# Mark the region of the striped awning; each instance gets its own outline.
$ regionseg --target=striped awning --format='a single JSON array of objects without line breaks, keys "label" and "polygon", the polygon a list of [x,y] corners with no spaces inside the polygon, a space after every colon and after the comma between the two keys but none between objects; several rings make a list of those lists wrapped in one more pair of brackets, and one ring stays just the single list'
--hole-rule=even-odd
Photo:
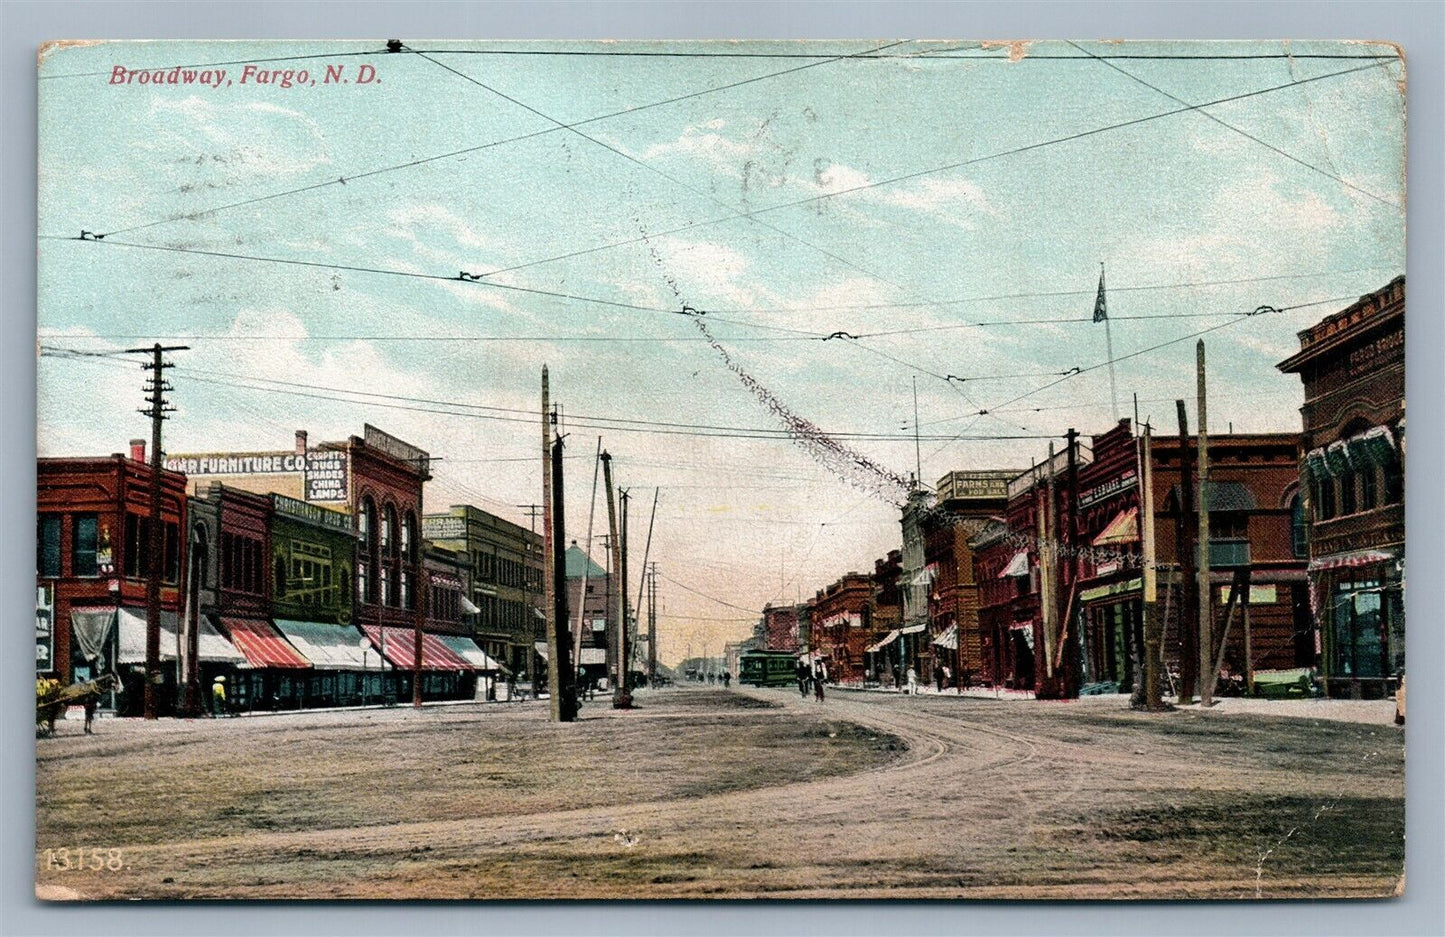
[{"label": "striped awning", "polygon": [[1396,556],[1391,552],[1380,550],[1364,550],[1348,553],[1336,554],[1318,558],[1311,561],[1308,568],[1311,572],[1341,568],[1347,568],[1358,567],[1393,560]]},{"label": "striped awning", "polygon": [[[364,633],[374,646],[382,650],[387,659],[396,667],[405,670],[416,670],[414,658],[415,631],[411,628],[391,626],[368,625],[361,626]],[[474,669],[473,665],[446,645],[438,635],[423,632],[421,670],[469,672]]]},{"label": "striped awning", "polygon": [[1007,578],[1029,576],[1029,563],[1028,552],[1024,550],[1015,554],[997,578]]},{"label": "striped awning", "polygon": [[299,669],[308,669],[312,665],[268,622],[263,620],[222,617],[220,623],[231,642],[254,668]]},{"label": "striped awning", "polygon": [[870,646],[865,651],[869,653],[874,653],[886,647],[899,637],[901,631],[896,629],[889,632],[884,638]]},{"label": "striped awning", "polygon": [[1138,508],[1134,507],[1122,512],[1116,516],[1092,542],[1093,546],[1101,546],[1137,542],[1139,538]]},{"label": "striped awning", "polygon": [[958,626],[954,623],[932,641],[933,645],[952,650],[958,649]]}]

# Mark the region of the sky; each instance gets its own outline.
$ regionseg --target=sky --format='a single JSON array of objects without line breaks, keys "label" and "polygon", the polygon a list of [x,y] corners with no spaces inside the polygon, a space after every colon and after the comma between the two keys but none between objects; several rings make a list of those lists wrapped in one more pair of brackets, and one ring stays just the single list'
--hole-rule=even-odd
[{"label": "sky", "polygon": [[[1071,427],[1089,436],[1113,425],[1105,326],[1090,322],[1103,263],[1120,412],[1170,425],[1176,396],[1194,406],[1194,332],[1207,331],[1210,432],[1298,431],[1301,385],[1274,366],[1298,348],[1297,332],[1404,272],[1404,68],[1388,45],[1330,42],[997,44],[972,42],[498,43],[408,40],[402,53],[383,53],[383,42],[103,43],[51,49],[40,64],[38,345],[81,352],[39,358],[39,455],[115,453],[146,432],[139,366],[110,353],[157,340],[179,345],[165,449],[175,452],[289,449],[296,428],[317,440],[346,438],[368,421],[434,454],[426,511],[466,502],[527,525],[526,504],[540,502],[538,398],[543,364],[564,419],[567,537],[585,541],[598,435],[632,501],[631,532],[645,531],[655,489],[661,659],[711,653],[748,634],[764,603],[800,600],[901,545],[895,480],[917,472],[927,486],[952,469],[1026,468]],[[183,64],[207,85],[128,82]],[[828,435],[808,443],[787,432],[804,421]]]}]

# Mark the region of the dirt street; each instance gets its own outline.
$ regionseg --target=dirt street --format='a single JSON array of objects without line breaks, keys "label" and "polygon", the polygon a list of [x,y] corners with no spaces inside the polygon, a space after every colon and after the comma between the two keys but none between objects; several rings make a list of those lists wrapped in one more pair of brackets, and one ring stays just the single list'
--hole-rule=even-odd
[{"label": "dirt street", "polygon": [[321,898],[781,897],[1176,898],[1385,896],[1402,882],[1404,814],[1403,733],[1395,727],[1192,711],[1152,716],[1129,712],[1115,697],[1060,703],[831,693],[822,706],[789,690],[676,690],[639,693],[639,710],[615,713],[598,700],[573,727],[550,725],[539,703],[320,713],[191,723],[104,721],[93,738],[62,722],[60,738],[37,741],[37,884],[42,898],[302,897]]}]

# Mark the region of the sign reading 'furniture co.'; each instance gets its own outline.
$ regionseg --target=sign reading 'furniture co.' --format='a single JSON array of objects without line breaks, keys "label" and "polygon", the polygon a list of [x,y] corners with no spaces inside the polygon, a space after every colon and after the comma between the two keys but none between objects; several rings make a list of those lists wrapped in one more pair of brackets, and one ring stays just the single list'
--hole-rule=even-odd
[{"label": "sign reading 'furniture co.'", "polygon": [[303,454],[290,451],[237,453],[172,454],[163,462],[167,470],[193,476],[303,475],[305,500],[320,502],[344,502],[348,500],[348,470],[347,453],[340,449],[315,449]]}]

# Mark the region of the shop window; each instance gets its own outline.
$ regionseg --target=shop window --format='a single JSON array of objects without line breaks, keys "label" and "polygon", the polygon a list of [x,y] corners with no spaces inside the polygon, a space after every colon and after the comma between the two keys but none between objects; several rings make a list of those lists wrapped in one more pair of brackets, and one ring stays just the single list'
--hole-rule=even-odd
[{"label": "shop window", "polygon": [[39,576],[49,578],[61,577],[61,515],[45,514],[38,517],[37,544],[37,572]]},{"label": "shop window", "polygon": [[1383,676],[1384,660],[1380,582],[1373,580],[1337,584],[1333,607],[1335,676],[1356,679],[1377,679]]},{"label": "shop window", "polygon": [[95,514],[76,515],[73,520],[72,575],[79,577],[93,577],[98,575],[97,555],[98,543],[98,520]]}]

